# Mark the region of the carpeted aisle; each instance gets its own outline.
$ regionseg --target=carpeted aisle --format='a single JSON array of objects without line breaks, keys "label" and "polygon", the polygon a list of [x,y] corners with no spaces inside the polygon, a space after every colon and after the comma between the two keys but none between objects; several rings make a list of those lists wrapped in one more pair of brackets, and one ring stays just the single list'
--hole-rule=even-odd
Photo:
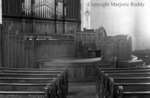
[{"label": "carpeted aisle", "polygon": [[68,98],[96,98],[96,88],[94,83],[72,83],[70,84],[69,85],[69,93]]}]

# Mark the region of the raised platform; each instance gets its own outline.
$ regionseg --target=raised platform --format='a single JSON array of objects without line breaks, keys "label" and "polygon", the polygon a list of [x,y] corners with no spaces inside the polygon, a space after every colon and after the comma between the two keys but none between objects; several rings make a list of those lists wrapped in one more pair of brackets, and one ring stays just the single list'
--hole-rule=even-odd
[{"label": "raised platform", "polygon": [[71,58],[64,58],[62,59],[56,59],[43,62],[43,64],[39,67],[45,67],[47,68],[51,66],[51,65],[60,66],[66,66],[68,67],[68,71],[69,81],[72,82],[93,82],[97,79],[95,79],[96,77],[96,67],[99,62],[100,64],[101,58],[85,58],[81,59]]}]

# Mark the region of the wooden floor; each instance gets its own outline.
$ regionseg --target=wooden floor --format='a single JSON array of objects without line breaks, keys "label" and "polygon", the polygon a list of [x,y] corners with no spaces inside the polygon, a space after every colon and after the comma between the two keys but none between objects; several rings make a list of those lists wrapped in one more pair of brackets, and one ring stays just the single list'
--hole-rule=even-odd
[{"label": "wooden floor", "polygon": [[96,88],[94,83],[70,83],[69,86],[69,93],[68,98],[96,98]]}]

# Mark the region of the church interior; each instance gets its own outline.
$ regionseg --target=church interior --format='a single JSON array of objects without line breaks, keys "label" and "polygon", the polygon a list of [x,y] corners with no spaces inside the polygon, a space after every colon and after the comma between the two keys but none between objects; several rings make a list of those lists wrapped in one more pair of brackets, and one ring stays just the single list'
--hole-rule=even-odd
[{"label": "church interior", "polygon": [[150,1],[146,0],[78,0],[0,0],[0,98],[150,98],[150,43],[150,30],[149,26],[150,20]]}]

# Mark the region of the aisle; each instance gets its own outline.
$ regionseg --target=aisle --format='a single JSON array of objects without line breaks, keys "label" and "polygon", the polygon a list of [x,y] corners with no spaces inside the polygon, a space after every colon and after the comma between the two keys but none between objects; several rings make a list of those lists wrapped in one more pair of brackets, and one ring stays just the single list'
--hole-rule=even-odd
[{"label": "aisle", "polygon": [[95,84],[93,83],[71,83],[73,84],[69,84],[69,93],[68,98],[96,98],[96,91]]}]

